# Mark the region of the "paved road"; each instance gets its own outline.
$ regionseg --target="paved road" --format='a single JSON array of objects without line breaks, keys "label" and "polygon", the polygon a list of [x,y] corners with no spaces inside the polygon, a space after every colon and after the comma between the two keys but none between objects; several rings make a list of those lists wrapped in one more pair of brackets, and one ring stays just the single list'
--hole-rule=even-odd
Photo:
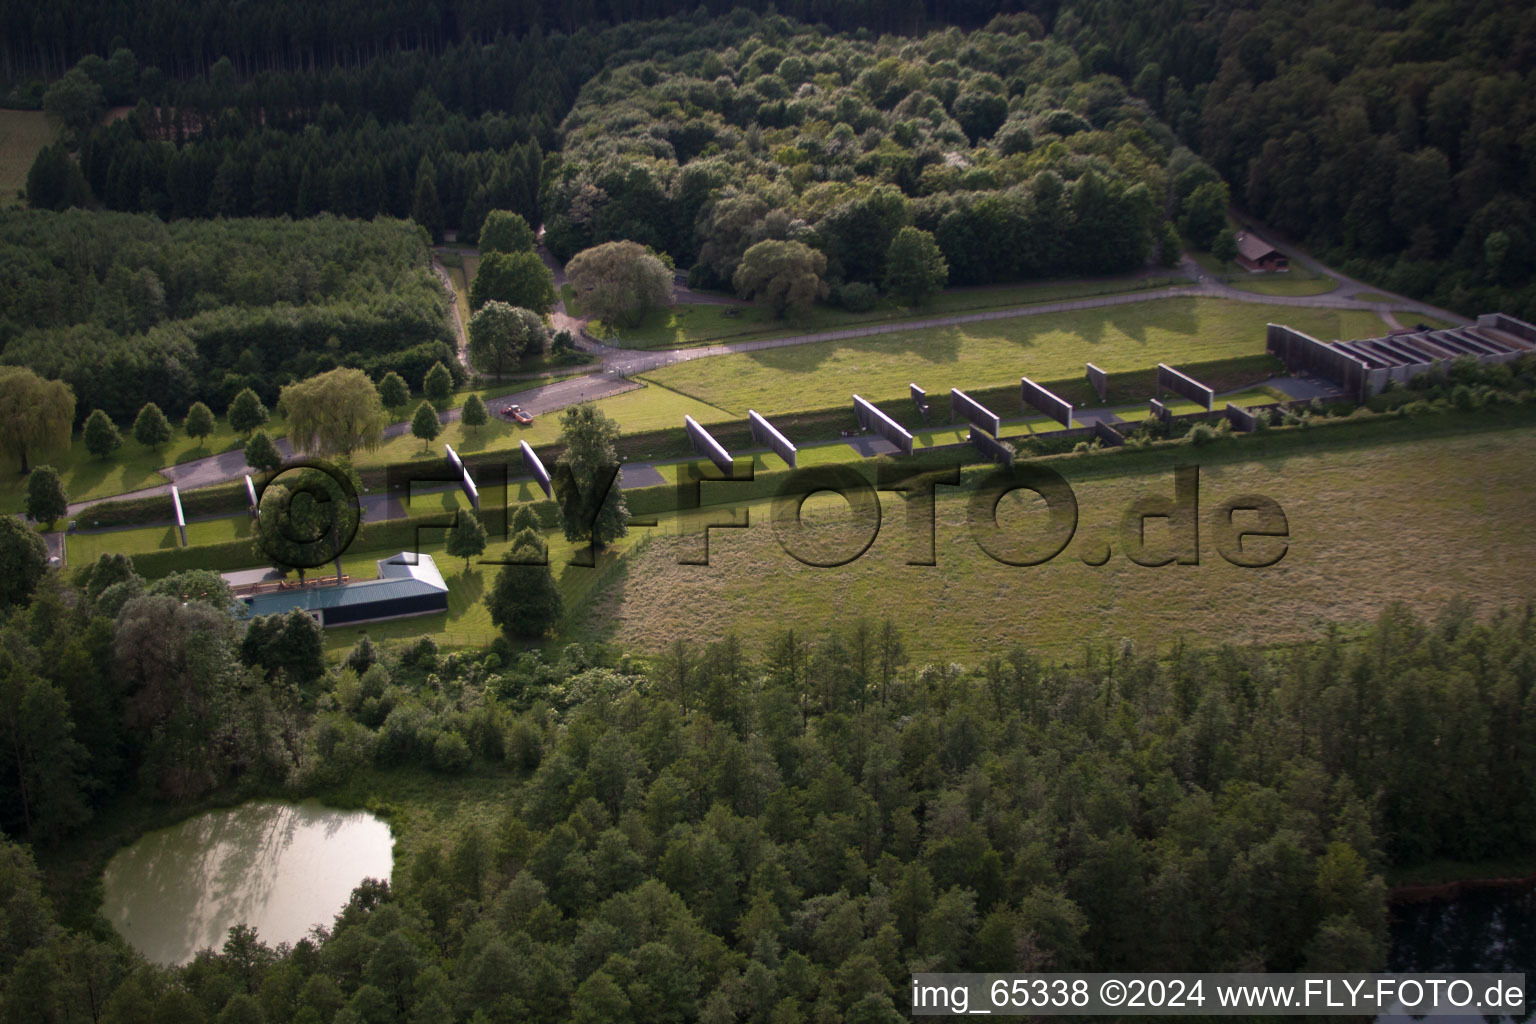
[{"label": "paved road", "polygon": [[[628,350],[605,345],[585,334],[582,321],[567,314],[562,300],[551,317],[557,326],[572,330],[579,348],[600,358],[603,371],[509,396],[537,414],[637,387],[621,379],[684,361],[783,347],[860,338],[913,330],[931,330],[1020,317],[1123,305],[1172,297],[1205,296],[1266,305],[1369,310],[1387,318],[1393,309],[1413,311],[1459,323],[1467,321],[1454,313],[1402,296],[1392,296],[1388,303],[1368,302],[1355,297],[1362,291],[1390,294],[1332,270],[1294,246],[1264,230],[1264,235],[1292,258],[1340,283],[1334,292],[1310,296],[1274,296],[1245,291],[1211,278],[1188,256],[1182,266],[1196,283],[1141,291],[1039,303],[1011,308],[870,325],[770,339],[734,342],[666,350]],[[237,451],[161,470],[180,487],[192,488],[239,478],[245,471],[242,454]],[[554,274],[557,290],[564,281],[564,270],[542,245],[538,252]],[[167,484],[115,497],[127,498],[170,494]],[[386,437],[396,436],[410,429],[404,421],[387,427]],[[95,502],[83,502],[70,505],[71,517]],[[445,423],[457,419],[459,410],[450,410],[439,417]],[[291,452],[283,441],[278,443],[286,458]]]}]

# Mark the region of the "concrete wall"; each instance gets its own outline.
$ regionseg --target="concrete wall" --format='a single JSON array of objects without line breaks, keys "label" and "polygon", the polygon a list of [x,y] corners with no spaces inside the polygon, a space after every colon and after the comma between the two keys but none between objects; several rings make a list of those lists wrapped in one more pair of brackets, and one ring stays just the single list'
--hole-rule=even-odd
[{"label": "concrete wall", "polygon": [[982,430],[973,425],[969,431],[969,441],[974,446],[985,456],[1005,466],[1011,467],[1014,463],[1014,452],[1008,447]]},{"label": "concrete wall", "polygon": [[1103,420],[1097,420],[1094,425],[1094,435],[1104,445],[1110,447],[1118,447],[1124,444],[1124,436]]},{"label": "concrete wall", "polygon": [[1090,362],[1086,364],[1086,377],[1094,388],[1101,402],[1106,401],[1108,384],[1107,373]]},{"label": "concrete wall", "polygon": [[[1357,401],[1362,401],[1385,387],[1386,376],[1384,372],[1379,373],[1379,381],[1366,379],[1371,372],[1361,360],[1294,329],[1282,325],[1270,323],[1266,330],[1266,350],[1280,359],[1291,373],[1301,372],[1331,380]],[[1376,390],[1369,390],[1374,385]]]},{"label": "concrete wall", "polygon": [[1165,389],[1173,391],[1192,401],[1204,404],[1207,411],[1213,411],[1214,401],[1214,390],[1166,364],[1158,363],[1157,387],[1161,390]]},{"label": "concrete wall", "polygon": [[1053,393],[1025,377],[1021,377],[1021,406],[1024,411],[1033,408],[1062,423],[1065,428],[1072,428],[1073,406]]}]

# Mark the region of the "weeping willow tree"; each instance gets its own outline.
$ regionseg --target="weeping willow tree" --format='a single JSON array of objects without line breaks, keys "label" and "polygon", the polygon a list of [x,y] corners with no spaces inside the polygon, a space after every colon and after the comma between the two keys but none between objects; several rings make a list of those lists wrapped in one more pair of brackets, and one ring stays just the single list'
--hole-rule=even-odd
[{"label": "weeping willow tree", "polygon": [[75,409],[75,396],[69,385],[60,380],[46,380],[25,367],[0,367],[0,446],[8,460],[14,458],[23,474],[30,471],[29,454],[65,448],[69,445]]},{"label": "weeping willow tree", "polygon": [[289,438],[297,449],[314,454],[338,453],[349,455],[358,449],[371,450],[379,446],[388,417],[376,386],[362,370],[339,368],[282,388],[279,405],[286,415]]}]

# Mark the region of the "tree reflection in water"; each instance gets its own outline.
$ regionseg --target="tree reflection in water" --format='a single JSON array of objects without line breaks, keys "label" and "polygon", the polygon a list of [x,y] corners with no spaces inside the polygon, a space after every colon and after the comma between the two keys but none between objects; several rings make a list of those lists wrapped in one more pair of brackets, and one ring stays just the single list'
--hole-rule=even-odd
[{"label": "tree reflection in water", "polygon": [[392,864],[392,842],[387,824],[367,813],[334,811],[314,802],[257,801],[227,810],[213,812],[147,835],[112,858],[104,876],[104,915],[147,959],[166,964],[187,962],[200,948],[221,946],[229,928],[242,922],[251,925],[268,945],[299,940],[316,924],[326,924],[345,903],[353,887],[366,877],[389,878]]}]

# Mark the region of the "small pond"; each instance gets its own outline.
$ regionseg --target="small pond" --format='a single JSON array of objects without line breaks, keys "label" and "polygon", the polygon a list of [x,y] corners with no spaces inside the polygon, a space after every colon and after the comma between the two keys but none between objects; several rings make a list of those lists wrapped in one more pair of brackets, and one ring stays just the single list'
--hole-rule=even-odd
[{"label": "small pond", "polygon": [[147,959],[166,965],[188,962],[200,948],[222,946],[229,928],[242,922],[251,925],[268,945],[298,941],[316,924],[329,924],[363,878],[389,879],[392,867],[392,840],[388,824],[366,812],[333,810],[315,802],[254,801],[231,809],[214,811],[148,834],[113,856],[104,874],[104,917]]}]

